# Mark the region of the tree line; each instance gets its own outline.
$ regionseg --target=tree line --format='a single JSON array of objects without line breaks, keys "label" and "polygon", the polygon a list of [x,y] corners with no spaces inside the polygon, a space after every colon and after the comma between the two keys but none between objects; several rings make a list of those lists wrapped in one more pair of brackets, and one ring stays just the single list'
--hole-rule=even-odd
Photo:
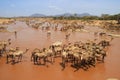
[{"label": "tree line", "polygon": [[107,14],[103,14],[100,16],[86,16],[80,17],[75,14],[71,16],[68,17],[67,15],[67,17],[65,16],[53,17],[54,20],[58,20],[57,19],[61,20],[65,19],[70,20],[116,20],[120,19],[120,12],[119,14],[111,15]]}]

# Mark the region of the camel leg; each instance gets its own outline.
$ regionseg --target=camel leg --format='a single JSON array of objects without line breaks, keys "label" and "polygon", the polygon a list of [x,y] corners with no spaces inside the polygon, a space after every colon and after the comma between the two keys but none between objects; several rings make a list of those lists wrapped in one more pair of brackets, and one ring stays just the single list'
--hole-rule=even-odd
[{"label": "camel leg", "polygon": [[36,64],[36,56],[34,54],[33,59],[34,64]]},{"label": "camel leg", "polygon": [[39,64],[41,64],[41,58],[37,56],[36,59],[37,66]]},{"label": "camel leg", "polygon": [[65,64],[64,57],[62,57],[62,64]]},{"label": "camel leg", "polygon": [[104,61],[105,55],[102,55],[102,61],[104,64]]},{"label": "camel leg", "polygon": [[34,61],[34,54],[32,54],[31,57],[31,61]]},{"label": "camel leg", "polygon": [[50,56],[50,60],[53,65],[53,60],[52,56]]},{"label": "camel leg", "polygon": [[15,61],[15,57],[16,56],[12,55],[12,62],[14,65]]},{"label": "camel leg", "polygon": [[65,59],[66,58],[62,57],[62,65],[63,69],[62,70],[66,69],[65,68]]},{"label": "camel leg", "polygon": [[21,63],[22,59],[22,54],[18,57],[18,61],[20,61]]},{"label": "camel leg", "polygon": [[76,59],[74,57],[73,59],[73,65],[75,65],[75,63]]},{"label": "camel leg", "polygon": [[47,57],[42,58],[44,59],[44,63],[46,66],[46,61]]},{"label": "camel leg", "polygon": [[41,64],[41,58],[37,56],[36,57],[36,62],[38,64],[36,65]]},{"label": "camel leg", "polygon": [[34,60],[35,53],[32,53],[31,57],[31,61],[35,61]]},{"label": "camel leg", "polygon": [[52,58],[53,64],[55,61],[55,59],[53,55]]},{"label": "camel leg", "polygon": [[95,60],[94,56],[93,58],[92,56],[89,60],[89,64],[95,67],[95,62],[96,64]]},{"label": "camel leg", "polygon": [[50,56],[51,60],[52,65],[54,62],[54,56],[52,55]]},{"label": "camel leg", "polygon": [[7,54],[6,59],[7,62],[6,62],[8,65],[8,60],[9,56]]},{"label": "camel leg", "polygon": [[16,57],[18,57],[17,62],[20,62],[20,56],[20,55]]},{"label": "camel leg", "polygon": [[0,59],[2,56],[2,50],[0,50]]}]

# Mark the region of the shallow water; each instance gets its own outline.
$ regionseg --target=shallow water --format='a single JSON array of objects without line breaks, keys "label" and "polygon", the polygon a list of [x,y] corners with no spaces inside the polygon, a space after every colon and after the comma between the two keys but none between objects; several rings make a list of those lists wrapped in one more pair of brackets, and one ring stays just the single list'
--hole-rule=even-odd
[{"label": "shallow water", "polygon": [[[119,59],[120,53],[119,51],[120,47],[120,38],[116,38],[111,42],[111,46],[108,51],[108,54],[105,60],[105,63],[96,64],[96,67],[92,67],[87,70],[89,71],[84,71],[83,69],[79,69],[79,70],[75,72],[75,68],[74,68],[69,65],[62,71],[62,68],[60,64],[61,60],[61,58],[56,58],[54,64],[48,63],[47,62],[47,66],[45,65],[34,65],[30,60],[31,51],[35,48],[39,48],[48,47],[48,46],[56,41],[61,41],[64,43],[79,41],[85,41],[89,39],[94,39],[94,36],[92,32],[88,33],[82,32],[77,32],[71,33],[69,40],[66,40],[65,38],[65,34],[64,32],[56,31],[51,30],[51,36],[49,37],[47,37],[47,31],[43,31],[30,28],[23,22],[16,22],[16,24],[11,24],[12,27],[8,28],[12,31],[14,31],[14,29],[18,30],[17,35],[17,37],[16,38],[14,32],[8,33],[0,33],[0,40],[5,40],[9,38],[13,39],[12,40],[12,43],[10,47],[15,47],[19,46],[21,50],[25,50],[25,48],[29,48],[30,50],[24,55],[23,60],[23,61],[14,65],[8,64],[6,64],[6,60],[5,58],[1,58],[0,61],[0,80],[41,80],[39,79],[44,80],[106,80],[110,78],[115,78],[120,79],[120,62],[119,64],[120,58]],[[18,28],[13,28],[15,27],[20,27]],[[92,29],[91,29],[91,30],[95,31]]]}]

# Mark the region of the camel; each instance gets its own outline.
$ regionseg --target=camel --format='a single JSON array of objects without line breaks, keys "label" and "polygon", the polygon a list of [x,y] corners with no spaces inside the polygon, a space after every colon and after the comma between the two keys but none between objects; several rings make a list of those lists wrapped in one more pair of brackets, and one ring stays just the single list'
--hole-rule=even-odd
[{"label": "camel", "polygon": [[52,49],[55,54],[55,56],[59,54],[60,55],[62,51],[62,42],[58,41],[59,42],[56,42],[51,45]]},{"label": "camel", "polygon": [[69,39],[70,35],[70,33],[65,35],[65,39]]},{"label": "camel", "polygon": [[72,64],[74,65],[80,63],[80,52],[78,47],[74,45],[70,44],[68,44],[66,48],[65,46],[63,53],[62,51],[62,61],[65,65],[66,60],[69,61],[69,60],[73,62]]},{"label": "camel", "polygon": [[95,56],[97,61],[101,61],[104,62],[104,59],[106,55],[106,50],[105,52],[102,48],[101,50],[100,47],[96,49],[95,52],[96,52]]},{"label": "camel", "polygon": [[79,31],[84,28],[84,26],[75,22],[75,21],[67,23],[69,22],[65,21],[66,22],[62,23],[63,27],[61,27],[61,31],[73,31],[71,32],[75,31]]},{"label": "camel", "polygon": [[[87,66],[89,66],[89,65],[94,65],[95,64],[95,57],[94,57],[92,52],[93,52],[93,49],[92,48],[91,49],[89,45],[91,45],[91,44],[86,44],[86,47],[84,47],[84,48],[83,47],[80,47],[81,46],[81,42],[76,42],[76,43],[74,43],[74,45],[70,47],[70,50],[73,51],[68,54],[74,57],[73,58],[71,58],[73,60],[73,65],[76,65],[78,70],[80,66],[82,66],[85,67],[87,69],[89,68]],[[79,45],[80,45],[80,46]],[[84,45],[85,46],[85,45]],[[83,49],[82,49],[83,48]]]},{"label": "camel", "polygon": [[19,50],[17,50],[13,53],[14,57],[19,57],[19,60],[17,61],[21,61],[23,56],[23,54],[27,53],[27,52],[29,49],[28,48],[24,51],[22,51],[18,49]]},{"label": "camel", "polygon": [[11,43],[9,38],[7,43],[7,41],[0,41],[0,56],[1,56],[5,53],[7,52],[7,48]]},{"label": "camel", "polygon": [[61,46],[55,46],[54,50],[55,52],[55,56],[59,55],[60,56],[61,56],[62,48]]},{"label": "camel", "polygon": [[[72,43],[64,44],[63,47],[61,42],[56,42],[53,44],[48,47],[50,48],[43,48],[42,50],[38,49],[37,48],[33,50],[31,57],[31,60],[33,60],[34,64],[38,64],[42,62],[41,61],[42,59],[45,65],[46,63],[46,61],[50,61],[52,64],[54,61],[54,57],[60,53],[60,57],[62,58],[62,62],[61,60],[63,67],[64,68],[65,68],[67,63],[71,61],[71,64],[78,69],[80,68],[87,69],[91,66],[91,65],[95,67],[96,62],[99,61],[104,62],[105,57],[106,55],[106,51],[104,50],[106,46],[108,46],[107,40],[106,42],[105,40],[98,42],[100,43],[95,43],[94,41],[88,40],[88,42],[84,43],[80,41],[79,41]],[[10,57],[14,57],[13,55]],[[50,60],[47,59],[51,58],[50,59]],[[15,51],[16,53],[16,50]]]},{"label": "camel", "polygon": [[36,48],[32,51],[31,57],[31,61],[33,61],[35,54],[36,53],[40,52],[40,49]]},{"label": "camel", "polygon": [[104,48],[108,46],[110,46],[110,42],[105,40],[103,40],[98,43],[98,44],[102,46]]},{"label": "camel", "polygon": [[14,59],[13,57],[14,57],[13,53],[14,53],[16,49],[12,48],[11,47],[9,51],[6,55],[6,59],[7,63],[6,61],[7,64],[9,62],[9,58],[13,59],[12,60],[13,63]]},{"label": "camel", "polygon": [[47,36],[50,36],[51,35],[51,31],[49,31],[51,30],[47,31]]},{"label": "camel", "polygon": [[81,60],[81,56],[80,53],[76,52],[73,54],[73,65],[77,65],[76,64],[78,65],[79,64]]},{"label": "camel", "polygon": [[29,49],[28,48],[24,51],[19,50],[19,48],[15,48],[17,49],[13,49],[8,52],[6,56],[7,60],[7,64],[9,62],[9,58],[12,58],[13,63],[17,61],[15,61],[17,56],[18,59],[17,62],[21,62],[22,60],[23,54],[27,53],[27,52]]},{"label": "camel", "polygon": [[62,59],[62,63],[65,69],[65,64],[67,60],[68,62],[68,52],[64,50],[63,50],[61,54]]},{"label": "camel", "polygon": [[41,59],[43,59],[44,63],[45,64],[46,64],[46,60],[47,56],[45,53],[46,52],[41,51],[39,52],[37,52],[35,53],[33,59],[34,57],[34,64],[39,64],[39,60],[41,65]]},{"label": "camel", "polygon": [[47,61],[49,56],[50,58],[51,63],[55,62],[54,55],[55,57],[55,54],[51,47],[51,45],[49,48],[45,50],[45,52],[47,56]]},{"label": "camel", "polygon": [[41,50],[37,48],[35,48],[32,52],[31,57],[31,61],[35,62],[34,63],[34,64],[38,64],[41,63],[41,59],[43,59],[44,64],[46,64],[47,58],[47,57],[51,56],[51,52],[47,50],[45,49],[47,48],[44,48]]},{"label": "camel", "polygon": [[89,66],[90,68],[90,64],[91,65],[95,67],[96,62],[95,57],[93,53],[94,52],[90,50],[86,50],[82,52],[81,59],[81,65],[86,67],[87,70]]}]

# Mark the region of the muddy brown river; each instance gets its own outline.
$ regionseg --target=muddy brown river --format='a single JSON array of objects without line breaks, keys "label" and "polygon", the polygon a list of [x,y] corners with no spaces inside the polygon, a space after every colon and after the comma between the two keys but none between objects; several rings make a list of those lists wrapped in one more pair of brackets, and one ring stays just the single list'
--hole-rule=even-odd
[{"label": "muddy brown river", "polygon": [[[96,67],[92,67],[92,66],[86,71],[80,68],[80,69],[76,71],[76,69],[72,67],[68,64],[64,70],[62,70],[62,66],[60,65],[61,61],[61,58],[55,58],[55,64],[47,63],[47,65],[34,65],[33,62],[30,61],[31,51],[35,48],[40,48],[47,47],[51,44],[57,41],[61,41],[64,43],[79,41],[83,41],[83,42],[89,39],[93,40],[94,39],[94,35],[93,34],[94,29],[95,28],[91,29],[91,32],[78,32],[71,33],[69,40],[66,40],[65,37],[66,32],[55,31],[51,30],[51,36],[49,37],[47,37],[47,33],[46,31],[38,30],[28,27],[24,22],[18,22],[17,20],[16,24],[13,24],[9,25],[9,28],[10,32],[8,33],[3,32],[5,33],[0,32],[0,40],[6,40],[10,38],[12,39],[12,45],[11,43],[10,47],[20,47],[21,50],[26,50],[24,49],[29,48],[29,50],[25,55],[24,53],[22,62],[12,65],[11,63],[7,64],[6,63],[6,58],[4,57],[3,56],[0,60],[0,80],[120,80],[120,38],[114,38],[112,41],[108,51],[107,56],[104,63],[98,63],[97,62]],[[13,31],[17,30],[17,35],[15,38],[15,35]],[[97,28],[96,30],[98,30]]]}]

